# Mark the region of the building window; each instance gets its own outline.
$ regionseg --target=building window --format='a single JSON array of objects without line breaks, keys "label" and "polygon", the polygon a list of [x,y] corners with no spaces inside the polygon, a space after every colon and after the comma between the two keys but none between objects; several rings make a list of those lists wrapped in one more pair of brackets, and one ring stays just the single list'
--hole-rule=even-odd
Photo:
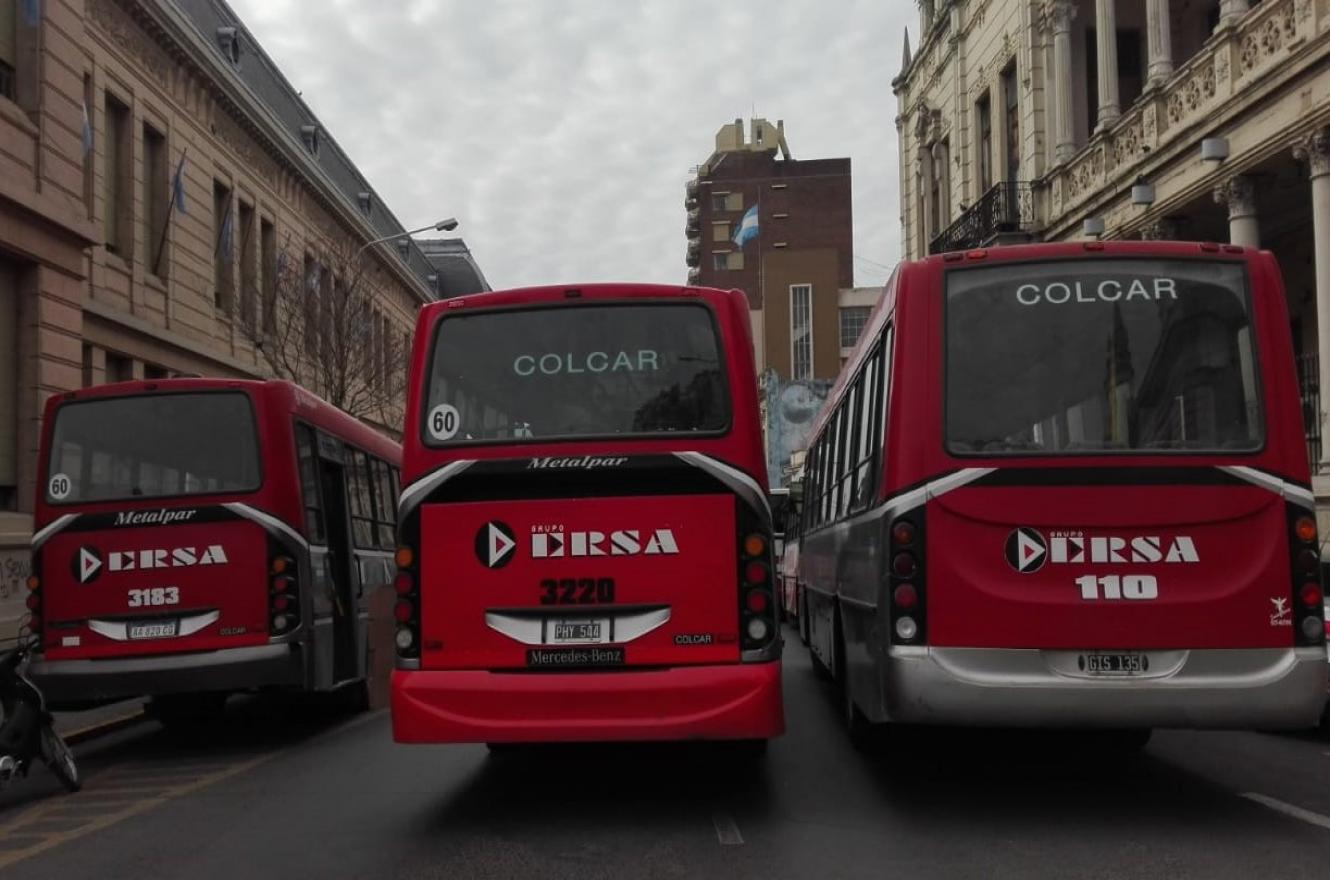
[{"label": "building window", "polygon": [[712,222],[713,236],[713,241],[720,242],[728,242],[730,239],[730,224],[727,222]]},{"label": "building window", "polygon": [[319,349],[320,280],[318,266],[312,254],[306,254],[304,258],[304,270],[303,275],[305,296],[297,298],[303,313],[303,325],[304,347],[307,358],[316,360]]},{"label": "building window", "polygon": [[1006,67],[1001,76],[1002,93],[1005,121],[1005,179],[1009,182],[1020,181],[1020,155],[1021,151],[1019,109],[1019,100],[1015,60]]},{"label": "building window", "polygon": [[716,252],[712,254],[713,258],[713,270],[723,271],[728,269],[728,252]]},{"label": "building window", "polygon": [[861,333],[867,322],[871,309],[867,306],[852,306],[840,308],[840,348],[845,349],[851,348],[856,344]]},{"label": "building window", "polygon": [[275,295],[278,267],[274,224],[268,219],[261,220],[260,241],[261,303],[264,331],[271,332],[275,329]]},{"label": "building window", "polygon": [[727,210],[726,205],[726,193],[713,193],[711,197],[711,208],[712,212],[723,212]]},{"label": "building window", "polygon": [[127,382],[133,380],[133,362],[132,358],[113,353],[107,352],[105,358],[105,375],[107,383]]},{"label": "building window", "polygon": [[229,310],[233,303],[234,277],[234,233],[233,198],[231,189],[221,181],[214,180],[214,303],[217,309]]},{"label": "building window", "polygon": [[811,313],[812,286],[807,284],[790,286],[791,302],[790,314],[791,328],[792,360],[791,379],[798,380],[812,378],[813,348]]},{"label": "building window", "polygon": [[17,45],[17,14],[18,0],[0,0],[0,96],[13,100],[15,96],[16,71],[18,58]]},{"label": "building window", "polygon": [[315,156],[319,154],[320,140],[320,130],[318,126],[313,124],[301,125],[300,131],[302,141],[309,153]]},{"label": "building window", "polygon": [[726,267],[729,270],[735,271],[744,269],[744,255],[742,251],[728,252]]},{"label": "building window", "polygon": [[941,189],[940,178],[943,171],[936,148],[929,151],[928,160],[930,164],[929,185],[929,218],[930,222],[926,237],[930,240],[939,234],[942,228],[940,210],[941,203],[940,196]]},{"label": "building window", "polygon": [[218,44],[223,54],[232,65],[238,67],[241,59],[242,49],[237,29],[231,26],[217,27],[216,33]]},{"label": "building window", "polygon": [[256,323],[256,303],[260,296],[259,285],[257,251],[257,243],[255,232],[255,210],[253,205],[242,201],[239,206],[239,216],[240,292],[241,317],[247,327],[253,327]]},{"label": "building window", "polygon": [[132,146],[130,139],[130,113],[128,107],[108,92],[105,96],[104,192],[103,218],[104,238],[106,249],[127,261],[131,258],[132,242],[131,218],[132,214],[131,166]]},{"label": "building window", "polygon": [[732,212],[738,212],[744,210],[743,193],[726,193],[725,210]]},{"label": "building window", "polygon": [[977,149],[977,174],[980,194],[987,192],[992,187],[992,119],[990,95],[986,90],[976,104],[978,136]]},{"label": "building window", "polygon": [[142,178],[144,204],[142,213],[144,244],[147,270],[153,275],[164,276],[161,253],[165,242],[165,217],[167,209],[167,156],[165,136],[145,122],[143,128]]}]

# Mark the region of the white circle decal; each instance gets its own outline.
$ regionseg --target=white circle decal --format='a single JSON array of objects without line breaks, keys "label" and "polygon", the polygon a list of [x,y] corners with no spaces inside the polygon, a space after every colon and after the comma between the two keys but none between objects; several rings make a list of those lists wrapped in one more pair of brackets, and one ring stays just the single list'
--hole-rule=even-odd
[{"label": "white circle decal", "polygon": [[449,404],[440,404],[431,409],[428,415],[427,426],[430,436],[437,440],[448,440],[456,435],[460,426],[460,416],[457,408]]},{"label": "white circle decal", "polygon": [[56,500],[62,500],[70,494],[72,487],[71,481],[68,476],[62,473],[58,473],[51,476],[48,486],[48,493],[50,497]]}]

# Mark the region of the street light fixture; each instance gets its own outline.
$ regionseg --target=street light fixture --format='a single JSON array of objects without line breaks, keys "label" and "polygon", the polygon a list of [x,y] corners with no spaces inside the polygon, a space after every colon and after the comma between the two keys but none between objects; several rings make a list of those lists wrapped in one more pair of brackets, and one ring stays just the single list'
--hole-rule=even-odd
[{"label": "street light fixture", "polygon": [[441,231],[450,231],[457,228],[459,222],[454,218],[448,218],[420,228],[391,235],[368,242],[360,247],[353,256],[353,260],[358,257],[365,250],[376,245],[389,242],[430,230]]}]

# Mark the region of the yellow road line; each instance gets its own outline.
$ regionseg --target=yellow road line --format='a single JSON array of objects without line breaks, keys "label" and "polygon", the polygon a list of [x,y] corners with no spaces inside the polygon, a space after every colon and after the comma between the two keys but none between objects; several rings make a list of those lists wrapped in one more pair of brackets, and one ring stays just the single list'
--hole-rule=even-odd
[{"label": "yellow road line", "polygon": [[[267,762],[301,748],[307,748],[322,740],[378,719],[387,711],[380,709],[354,718],[301,742],[227,766],[180,785],[141,786],[139,791],[144,793],[120,807],[69,830],[45,832],[33,827],[45,820],[66,822],[75,820],[53,814],[79,805],[80,795],[48,799],[24,811],[0,828],[0,869],[140,814],[157,806],[251,770]],[[124,795],[135,795],[132,789],[117,781],[115,776],[125,767],[111,767],[88,780],[84,790],[90,799],[112,794],[120,795],[109,799],[124,801]],[[39,836],[27,847],[4,849],[2,844],[6,841]],[[136,763],[126,767],[143,767],[152,765]]]}]

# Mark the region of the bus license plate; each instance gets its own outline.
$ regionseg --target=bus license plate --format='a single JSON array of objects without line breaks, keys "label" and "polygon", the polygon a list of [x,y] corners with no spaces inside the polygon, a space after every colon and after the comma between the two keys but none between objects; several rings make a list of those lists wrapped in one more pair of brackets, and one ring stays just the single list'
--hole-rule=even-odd
[{"label": "bus license plate", "polygon": [[1130,676],[1148,672],[1149,667],[1148,656],[1138,653],[1092,653],[1081,655],[1079,665],[1084,672],[1093,675],[1118,676]]},{"label": "bus license plate", "polygon": [[175,637],[178,632],[178,620],[133,624],[128,625],[128,636],[130,640]]},{"label": "bus license plate", "polygon": [[609,642],[609,619],[593,619],[591,620],[556,620],[549,623],[547,644],[596,644]]}]

